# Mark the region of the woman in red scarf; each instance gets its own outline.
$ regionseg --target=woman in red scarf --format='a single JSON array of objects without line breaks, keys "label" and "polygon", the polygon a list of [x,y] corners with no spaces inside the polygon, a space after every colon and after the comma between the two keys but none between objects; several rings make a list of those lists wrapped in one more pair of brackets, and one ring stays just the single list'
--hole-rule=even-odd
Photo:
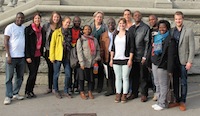
[{"label": "woman in red scarf", "polygon": [[36,96],[33,91],[34,86],[35,84],[37,73],[39,67],[40,61],[40,57],[43,53],[44,42],[45,40],[43,32],[44,32],[41,26],[40,27],[41,19],[41,15],[39,13],[35,13],[33,17],[33,23],[29,25],[29,26],[25,28],[25,56],[26,60],[29,70],[29,74],[26,85],[25,91],[25,95],[27,98],[31,98],[36,97]]},{"label": "woman in red scarf", "polygon": [[92,94],[92,85],[94,81],[93,76],[93,67],[96,62],[97,64],[97,61],[100,61],[100,50],[99,45],[97,39],[92,36],[91,35],[92,30],[90,26],[89,25],[85,25],[83,28],[83,35],[78,40],[76,45],[77,51],[78,60],[81,67],[77,68],[77,73],[79,77],[79,81],[80,93],[81,98],[85,100],[87,97],[85,96],[84,89],[84,80],[87,80],[88,82],[88,95],[90,99],[94,99],[94,96]]}]

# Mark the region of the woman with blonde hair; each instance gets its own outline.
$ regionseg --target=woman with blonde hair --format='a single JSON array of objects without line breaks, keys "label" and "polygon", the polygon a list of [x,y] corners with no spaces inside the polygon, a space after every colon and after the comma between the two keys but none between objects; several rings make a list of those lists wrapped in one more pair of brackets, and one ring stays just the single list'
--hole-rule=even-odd
[{"label": "woman with blonde hair", "polygon": [[49,58],[50,60],[53,64],[54,71],[53,78],[53,87],[55,96],[60,99],[62,98],[61,94],[59,92],[58,84],[58,80],[60,72],[60,67],[62,63],[64,68],[65,73],[64,90],[64,96],[70,98],[71,98],[71,96],[68,92],[69,82],[70,77],[71,79],[71,73],[70,60],[71,42],[71,34],[69,28],[71,20],[69,16],[68,18],[66,15],[62,21],[62,26],[58,29],[55,30],[52,35],[52,39],[50,45],[50,50]]},{"label": "woman with blonde hair", "polygon": [[[101,34],[105,32],[107,29],[106,25],[104,22],[103,24],[104,14],[102,11],[96,11],[93,15],[94,20],[91,24],[90,26],[92,27],[92,35],[97,39],[99,44],[100,44],[100,38]],[[103,65],[99,60],[98,62],[98,66],[99,66],[98,70],[98,74],[97,75],[93,75],[98,78],[97,88],[97,92],[100,93],[102,91],[103,87],[104,75]],[[94,84],[92,88],[94,89],[95,83]]]}]

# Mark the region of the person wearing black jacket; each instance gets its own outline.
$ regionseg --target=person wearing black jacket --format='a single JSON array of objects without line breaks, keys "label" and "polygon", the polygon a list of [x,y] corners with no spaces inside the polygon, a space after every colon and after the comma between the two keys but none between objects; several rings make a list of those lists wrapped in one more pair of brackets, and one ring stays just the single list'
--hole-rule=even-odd
[{"label": "person wearing black jacket", "polygon": [[141,19],[142,19],[142,15],[139,11],[135,11],[133,14],[133,19],[135,20],[135,24],[129,28],[130,38],[135,41],[133,41],[134,45],[134,54],[133,65],[130,73],[130,77],[128,78],[132,78],[132,93],[128,98],[128,100],[130,100],[138,97],[139,89],[140,86],[141,90],[141,92],[140,90],[141,96],[141,102],[145,102],[147,101],[148,93],[148,88],[147,84],[149,73],[147,68],[145,64],[146,60],[146,57],[149,45],[149,38],[150,30],[149,26],[144,23]]},{"label": "person wearing black jacket", "polygon": [[29,25],[29,26],[25,28],[25,55],[26,61],[28,65],[29,70],[29,74],[26,85],[25,90],[25,96],[28,98],[36,97],[36,96],[33,91],[36,79],[37,73],[39,67],[40,61],[40,56],[42,56],[43,52],[44,45],[45,43],[45,39],[44,32],[41,26],[40,27],[41,19],[41,15],[39,13],[35,13],[33,17],[33,23]]},{"label": "person wearing black jacket", "polygon": [[[129,74],[132,67],[132,61],[133,57],[134,47],[132,40],[132,39],[129,38],[129,34],[128,31],[125,30],[126,25],[126,21],[125,18],[120,18],[118,23],[119,27],[120,30],[113,36],[113,43],[111,51],[110,62],[110,66],[113,67],[115,75],[115,79],[116,95],[115,102],[117,103],[121,101],[123,103],[125,103],[127,100],[127,95],[129,87]],[[122,92],[122,97],[121,95]],[[123,92],[122,90],[123,88]]]},{"label": "person wearing black jacket", "polygon": [[[168,105],[166,101],[167,97],[168,85],[169,79],[168,75],[172,75],[174,67],[174,61],[175,49],[176,45],[175,43],[175,39],[171,37],[170,32],[170,24],[168,21],[164,20],[160,20],[158,24],[158,28],[159,30],[157,35],[155,36],[154,37],[153,42],[150,47],[150,49],[147,56],[147,61],[152,62],[152,70],[154,78],[154,82],[156,86],[156,92],[158,95],[158,99],[156,104],[152,105],[152,108],[154,108],[154,110],[161,110],[167,107],[167,105]],[[149,62],[148,64],[150,64]]]}]

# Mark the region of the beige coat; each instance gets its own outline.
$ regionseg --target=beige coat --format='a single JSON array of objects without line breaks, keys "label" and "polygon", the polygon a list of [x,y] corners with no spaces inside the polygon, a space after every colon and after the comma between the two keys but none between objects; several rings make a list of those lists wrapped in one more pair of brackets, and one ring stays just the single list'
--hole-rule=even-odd
[{"label": "beige coat", "polygon": [[91,55],[90,53],[90,49],[88,44],[88,40],[83,36],[80,36],[82,37],[78,39],[76,46],[77,50],[77,54],[80,66],[84,66],[85,68],[89,68],[93,67],[94,63],[100,60],[101,59],[100,56],[100,49],[99,44],[96,38],[94,38],[95,45],[96,49],[96,53],[95,55]]},{"label": "beige coat", "polygon": [[[187,62],[193,63],[194,56],[195,50],[194,35],[193,30],[190,28],[183,26],[180,37],[179,42],[178,53],[180,61],[180,62],[182,65],[186,65]],[[172,29],[172,32],[174,32],[174,29]]]}]

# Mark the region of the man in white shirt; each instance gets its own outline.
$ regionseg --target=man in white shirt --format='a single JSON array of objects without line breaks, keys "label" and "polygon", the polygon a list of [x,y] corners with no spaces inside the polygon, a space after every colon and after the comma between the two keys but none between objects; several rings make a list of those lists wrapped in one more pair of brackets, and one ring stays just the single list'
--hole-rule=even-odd
[{"label": "man in white shirt", "polygon": [[[5,28],[4,37],[4,42],[6,53],[6,79],[5,83],[6,87],[6,96],[4,101],[4,105],[7,105],[11,103],[11,98],[14,99],[22,100],[24,97],[18,95],[18,93],[21,87],[23,81],[25,62],[25,58],[24,60],[25,54],[24,56],[25,40],[24,31],[25,27],[23,25],[25,16],[24,15],[22,12],[18,12],[16,16],[15,22],[10,24]],[[14,72],[16,72],[16,78],[14,84],[12,82]]]}]

